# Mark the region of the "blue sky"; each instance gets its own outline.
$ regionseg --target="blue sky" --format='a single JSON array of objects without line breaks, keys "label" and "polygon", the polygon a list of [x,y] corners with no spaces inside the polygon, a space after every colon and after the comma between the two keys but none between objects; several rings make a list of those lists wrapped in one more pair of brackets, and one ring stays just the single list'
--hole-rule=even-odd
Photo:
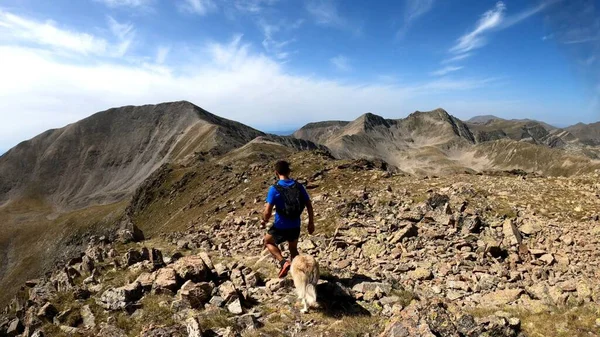
[{"label": "blue sky", "polygon": [[351,120],[368,111],[390,118],[401,118],[416,110],[429,110],[440,107],[463,119],[482,114],[493,114],[506,118],[535,118],[559,125],[600,121],[600,4],[595,0],[490,1],[486,0],[403,0],[397,1],[285,0],[58,0],[52,1],[4,0],[0,6],[0,110],[0,152],[49,128],[60,127],[110,107],[133,104],[144,104],[185,99],[219,115],[267,130],[284,130],[296,128],[308,122],[329,119]]}]

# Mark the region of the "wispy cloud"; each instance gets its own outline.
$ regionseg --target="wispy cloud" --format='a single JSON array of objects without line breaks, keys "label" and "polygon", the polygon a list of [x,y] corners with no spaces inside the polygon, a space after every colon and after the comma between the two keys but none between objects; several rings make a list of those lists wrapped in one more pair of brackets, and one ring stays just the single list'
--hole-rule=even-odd
[{"label": "wispy cloud", "polygon": [[99,38],[90,34],[68,30],[59,27],[52,21],[41,22],[15,15],[11,13],[0,10],[0,31],[5,39],[8,39],[20,44],[25,43],[31,43],[35,45],[47,46],[52,48],[74,52],[82,54],[103,54],[107,52],[109,43],[105,39]]},{"label": "wispy cloud", "polygon": [[158,48],[155,61],[158,64],[164,64],[170,52],[170,47],[169,47],[162,46]]},{"label": "wispy cloud", "polygon": [[334,0],[309,0],[306,4],[306,9],[313,19],[316,24],[335,28],[339,29],[352,31],[355,35],[361,35],[361,27],[353,24],[339,13],[338,3]]},{"label": "wispy cloud", "polygon": [[287,50],[290,45],[296,41],[294,38],[286,39],[278,39],[274,36],[281,32],[294,30],[299,28],[303,22],[302,19],[291,24],[283,21],[278,24],[272,24],[261,18],[258,22],[259,27],[263,33],[264,37],[262,44],[263,48],[269,53],[273,55],[280,60],[285,60],[292,54],[296,52]]},{"label": "wispy cloud", "polygon": [[452,63],[467,59],[473,55],[473,53],[463,53],[465,54],[461,54],[444,59],[441,63],[444,64]]},{"label": "wispy cloud", "polygon": [[129,7],[134,8],[147,7],[153,4],[155,0],[96,0],[94,1],[99,2],[105,4],[106,6],[115,8],[116,7]]},{"label": "wispy cloud", "polygon": [[281,0],[235,0],[233,4],[237,10],[244,12],[255,13],[255,14],[263,12],[265,8],[273,5],[279,2]]},{"label": "wispy cloud", "polygon": [[459,54],[468,52],[486,45],[486,39],[483,34],[497,27],[501,24],[505,14],[506,8],[505,4],[500,0],[493,9],[486,11],[479,20],[473,30],[459,38],[454,46],[449,50],[453,53]]},{"label": "wispy cloud", "polygon": [[109,28],[113,34],[118,40],[118,44],[113,52],[115,56],[119,56],[120,57],[126,54],[130,47],[135,37],[135,30],[133,24],[129,23],[120,23],[113,18],[114,17],[108,16],[108,22]]},{"label": "wispy cloud", "polygon": [[399,38],[403,37],[409,29],[413,22],[428,12],[433,8],[434,0],[407,0],[405,4],[405,9],[403,26],[397,32],[396,36]]},{"label": "wispy cloud", "polygon": [[350,61],[346,56],[340,55],[338,55],[330,59],[330,61],[334,66],[337,70],[346,72],[351,70]]},{"label": "wispy cloud", "polygon": [[430,75],[435,76],[444,76],[450,73],[455,72],[464,68],[463,66],[448,66],[432,72],[431,71]]},{"label": "wispy cloud", "polygon": [[213,11],[217,10],[217,4],[212,0],[184,0],[179,3],[179,8],[184,11],[194,14],[201,15],[205,15]]}]

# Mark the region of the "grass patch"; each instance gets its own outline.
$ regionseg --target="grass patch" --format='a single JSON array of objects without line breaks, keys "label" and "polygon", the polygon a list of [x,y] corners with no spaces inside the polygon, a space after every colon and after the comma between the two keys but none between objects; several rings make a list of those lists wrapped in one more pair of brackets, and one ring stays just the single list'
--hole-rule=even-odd
[{"label": "grass patch", "polygon": [[[521,320],[521,326],[526,335],[532,337],[583,337],[596,336],[600,334],[600,327],[596,326],[596,319],[600,318],[600,306],[592,304],[573,307],[561,307],[555,308],[550,312],[534,313],[514,307],[507,307],[502,310],[513,315]],[[492,315],[499,309],[477,308],[468,310],[471,314],[477,317],[484,317]]]},{"label": "grass patch", "polygon": [[229,320],[230,316],[228,312],[222,309],[213,309],[215,310],[206,311],[201,314],[198,318],[202,330],[215,330],[221,328],[225,328],[229,326],[232,326],[232,322]]}]

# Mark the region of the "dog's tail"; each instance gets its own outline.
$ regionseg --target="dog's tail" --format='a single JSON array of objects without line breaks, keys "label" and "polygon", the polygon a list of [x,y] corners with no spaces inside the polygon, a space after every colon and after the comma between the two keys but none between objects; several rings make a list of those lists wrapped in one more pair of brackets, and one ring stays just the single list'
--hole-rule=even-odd
[{"label": "dog's tail", "polygon": [[315,306],[317,302],[316,285],[318,282],[320,273],[317,265],[312,269],[305,273],[298,273],[294,278],[294,282],[297,293],[299,298],[306,300],[307,305],[311,307]]},{"label": "dog's tail", "polygon": [[319,270],[318,265],[314,265],[316,266],[308,273],[306,285],[305,294],[306,301],[309,307],[314,307],[317,303],[317,299],[316,286],[318,282],[320,273]]}]

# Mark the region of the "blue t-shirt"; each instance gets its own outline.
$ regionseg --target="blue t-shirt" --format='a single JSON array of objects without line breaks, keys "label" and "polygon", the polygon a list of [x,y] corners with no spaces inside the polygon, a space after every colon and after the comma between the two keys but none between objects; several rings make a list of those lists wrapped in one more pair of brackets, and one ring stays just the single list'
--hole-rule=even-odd
[{"label": "blue t-shirt", "polygon": [[[281,216],[277,213],[277,209],[280,209],[284,207],[284,201],[280,194],[274,186],[270,186],[266,200],[267,204],[268,203],[275,206],[276,212],[275,216],[274,227],[282,229],[297,228],[301,227],[301,218],[299,217],[295,219],[289,219]],[[295,181],[291,179],[285,180],[279,180],[277,184],[284,187],[288,187],[294,184]],[[306,201],[311,200],[303,185],[299,184],[300,190]]]}]

